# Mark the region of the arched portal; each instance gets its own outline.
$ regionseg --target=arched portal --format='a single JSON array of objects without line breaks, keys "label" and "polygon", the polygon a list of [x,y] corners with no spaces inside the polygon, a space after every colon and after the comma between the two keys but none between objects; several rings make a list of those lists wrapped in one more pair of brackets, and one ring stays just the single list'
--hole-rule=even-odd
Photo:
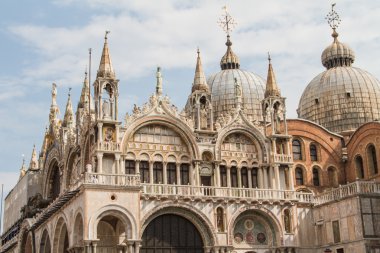
[{"label": "arched portal", "polygon": [[125,243],[127,237],[126,235],[125,226],[123,222],[118,218],[112,215],[106,215],[100,220],[97,226],[97,232],[98,246],[98,252],[117,253],[118,245]]},{"label": "arched portal", "polygon": [[51,247],[50,238],[48,233],[47,230],[44,230],[40,243],[40,251],[38,252],[43,253],[51,253]]},{"label": "arched portal", "polygon": [[54,234],[53,251],[55,253],[68,253],[69,247],[69,241],[67,227],[65,222],[63,218],[60,218],[57,223]]},{"label": "arched portal", "polygon": [[200,253],[204,252],[204,244],[200,234],[196,227],[187,219],[181,216],[173,214],[164,214],[157,217],[150,222],[143,233],[141,253],[170,253],[174,252],[193,253]]}]

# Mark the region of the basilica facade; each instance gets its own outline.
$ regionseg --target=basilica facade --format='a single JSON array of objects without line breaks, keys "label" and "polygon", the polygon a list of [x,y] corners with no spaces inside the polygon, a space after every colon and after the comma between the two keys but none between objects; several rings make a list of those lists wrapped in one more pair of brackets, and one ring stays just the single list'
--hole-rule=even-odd
[{"label": "basilica facade", "polygon": [[338,39],[337,27],[333,24],[332,43],[322,53],[322,63],[326,70],[315,77],[305,89],[299,103],[298,119],[287,119],[285,98],[281,93],[270,58],[266,80],[251,72],[242,69],[238,56],[233,52],[230,34],[227,29],[226,51],[220,62],[221,71],[206,78],[201,61],[201,53],[197,51],[194,79],[185,108],[179,111],[163,93],[163,83],[160,67],[156,73],[156,89],[145,104],[134,107],[132,113],[120,119],[118,81],[112,64],[107,35],[92,92],[87,74],[84,79],[82,92],[75,112],[69,95],[63,120],[58,118],[57,87],[54,83],[48,124],[39,154],[34,147],[29,166],[23,164],[19,181],[5,199],[4,232],[2,236],[1,252],[40,253],[175,253],[270,253],[317,253],[321,252],[352,253],[380,253],[380,247],[380,82],[369,73],[353,66],[355,55],[353,50]]}]

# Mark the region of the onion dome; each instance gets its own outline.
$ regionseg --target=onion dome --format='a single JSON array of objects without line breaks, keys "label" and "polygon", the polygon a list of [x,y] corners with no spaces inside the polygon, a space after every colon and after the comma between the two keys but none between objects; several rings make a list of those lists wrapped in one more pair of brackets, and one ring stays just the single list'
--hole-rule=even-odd
[{"label": "onion dome", "polygon": [[232,50],[231,45],[232,47],[232,43],[230,40],[230,35],[227,35],[227,43],[226,41],[227,50],[225,54],[222,58],[220,64],[222,70],[229,69],[239,69],[240,65],[240,61],[238,57]]},{"label": "onion dome", "polygon": [[341,133],[355,130],[364,123],[380,119],[380,83],[373,75],[362,69],[351,66],[355,58],[353,50],[346,45],[338,41],[338,35],[335,30],[337,26],[333,22],[337,20],[336,16],[329,20],[329,24],[333,23],[333,44],[326,48],[322,55],[322,64],[328,69],[315,77],[308,85],[304,91],[299,102],[298,113],[299,118],[301,118],[316,122],[333,132]]},{"label": "onion dome", "polygon": [[347,45],[343,43],[341,43],[338,39],[338,33],[334,30],[332,36],[334,39],[333,43],[324,50],[321,56],[322,64],[328,69],[339,66],[351,66],[355,59],[355,55],[353,50]]}]

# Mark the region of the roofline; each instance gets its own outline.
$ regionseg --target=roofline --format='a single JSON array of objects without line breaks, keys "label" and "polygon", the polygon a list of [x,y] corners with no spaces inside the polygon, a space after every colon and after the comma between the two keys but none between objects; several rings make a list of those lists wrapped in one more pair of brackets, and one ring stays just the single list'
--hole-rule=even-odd
[{"label": "roofline", "polygon": [[326,128],[325,127],[318,124],[312,121],[305,119],[299,118],[295,118],[297,119],[287,119],[287,121],[302,121],[313,125],[319,128],[320,128],[325,131],[332,135],[334,135],[336,137],[344,139],[342,138],[345,138],[341,135],[337,133],[331,131]]}]

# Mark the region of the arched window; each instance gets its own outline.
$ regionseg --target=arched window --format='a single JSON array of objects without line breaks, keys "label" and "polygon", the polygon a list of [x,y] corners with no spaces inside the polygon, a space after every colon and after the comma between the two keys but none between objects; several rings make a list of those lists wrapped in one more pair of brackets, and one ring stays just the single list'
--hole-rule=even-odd
[{"label": "arched window", "polygon": [[320,186],[320,183],[319,172],[318,168],[314,167],[312,173],[313,171],[313,185],[316,186]]},{"label": "arched window", "polygon": [[292,145],[293,157],[294,160],[302,160],[302,151],[301,142],[298,140],[296,139],[292,141]]},{"label": "arched window", "polygon": [[311,161],[318,161],[317,146],[314,144],[310,144],[310,157]]},{"label": "arched window", "polygon": [[355,158],[356,172],[357,176],[359,179],[363,179],[364,177],[364,171],[363,160],[361,156],[359,155]]},{"label": "arched window", "polygon": [[295,170],[296,181],[296,185],[304,185],[303,171],[302,168],[298,167]]},{"label": "arched window", "polygon": [[289,209],[285,209],[284,212],[283,219],[284,217],[284,224],[285,232],[287,233],[291,233],[291,213]]},{"label": "arched window", "polygon": [[248,188],[248,171],[246,167],[242,167],[241,170],[241,181],[242,181],[241,183],[242,187],[247,188]]},{"label": "arched window", "polygon": [[332,187],[337,187],[338,185],[338,181],[336,169],[333,167],[329,167],[328,170],[328,174],[329,186]]},{"label": "arched window", "polygon": [[170,184],[176,184],[177,173],[176,172],[176,164],[174,163],[168,163],[167,166],[167,183]]},{"label": "arched window", "polygon": [[126,160],[125,163],[125,174],[135,174],[135,161],[131,160]]},{"label": "arched window", "polygon": [[224,232],[225,228],[224,223],[224,211],[222,207],[218,207],[217,210],[217,215],[216,213],[217,219],[217,226],[218,232]]},{"label": "arched window", "polygon": [[252,188],[258,188],[258,168],[254,167],[253,169],[252,167]]},{"label": "arched window", "polygon": [[149,165],[148,161],[141,161],[139,165],[140,169],[140,174],[141,182],[146,183],[150,183],[149,170]]},{"label": "arched window", "polygon": [[221,187],[227,187],[227,174],[226,167],[223,165],[220,166],[220,171]]},{"label": "arched window", "polygon": [[230,168],[231,178],[231,187],[238,187],[237,169],[237,167],[233,166]]},{"label": "arched window", "polygon": [[153,167],[153,181],[155,184],[162,183],[163,183],[163,166],[162,162],[154,162]]},{"label": "arched window", "polygon": [[189,164],[181,164],[180,169],[181,184],[184,185],[188,185],[190,181],[189,180]]},{"label": "arched window", "polygon": [[367,151],[368,162],[370,175],[373,175],[378,173],[378,168],[376,152],[375,146],[371,144],[371,145],[368,146]]}]

